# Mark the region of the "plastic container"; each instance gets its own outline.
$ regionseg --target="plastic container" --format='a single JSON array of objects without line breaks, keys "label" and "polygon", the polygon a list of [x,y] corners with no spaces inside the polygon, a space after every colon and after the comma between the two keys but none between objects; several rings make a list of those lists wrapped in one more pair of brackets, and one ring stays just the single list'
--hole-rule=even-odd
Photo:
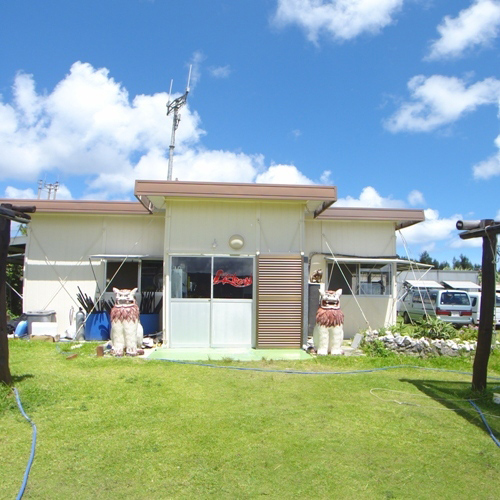
[{"label": "plastic container", "polygon": [[141,314],[139,319],[144,331],[144,336],[151,335],[159,331],[159,314],[149,313],[151,314]]},{"label": "plastic container", "polygon": [[28,333],[28,322],[25,320],[21,320],[16,327],[14,335],[16,337],[22,337],[27,335]]},{"label": "plastic container", "polygon": [[28,327],[28,334],[31,335],[32,333],[32,324],[35,322],[56,322],[56,312],[53,310],[48,310],[44,311],[30,311],[26,312]]},{"label": "plastic container", "polygon": [[86,341],[106,341],[110,339],[110,317],[108,312],[102,311],[104,312],[95,312],[88,315],[85,324],[85,331],[84,336]]}]

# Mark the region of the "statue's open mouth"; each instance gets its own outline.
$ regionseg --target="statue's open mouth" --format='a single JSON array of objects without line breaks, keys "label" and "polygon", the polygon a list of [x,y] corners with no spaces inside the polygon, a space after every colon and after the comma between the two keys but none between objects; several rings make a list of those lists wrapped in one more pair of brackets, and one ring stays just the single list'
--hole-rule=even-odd
[{"label": "statue's open mouth", "polygon": [[331,296],[323,296],[321,302],[321,307],[324,308],[331,308],[336,309],[340,308],[340,303],[339,298]]}]

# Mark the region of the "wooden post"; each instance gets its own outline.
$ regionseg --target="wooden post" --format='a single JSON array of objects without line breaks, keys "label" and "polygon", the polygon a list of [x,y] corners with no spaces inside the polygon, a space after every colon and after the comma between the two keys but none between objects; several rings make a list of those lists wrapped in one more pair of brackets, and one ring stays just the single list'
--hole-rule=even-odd
[{"label": "wooden post", "polygon": [[7,329],[6,287],[6,276],[8,249],[10,242],[10,234],[11,220],[5,217],[0,217],[0,382],[9,385],[13,384],[9,366],[9,349]]},{"label": "wooden post", "polygon": [[34,213],[37,207],[31,206],[14,206],[10,204],[1,204],[0,207],[0,382],[8,385],[12,385],[12,378],[9,365],[9,350],[7,326],[6,286],[6,282],[8,249],[10,244],[10,236],[11,220],[23,223],[29,222],[30,217],[27,213]]},{"label": "wooden post", "polygon": [[496,277],[495,260],[497,244],[497,235],[500,231],[500,223],[490,219],[485,219],[478,221],[458,221],[456,227],[460,230],[466,230],[460,234],[461,239],[483,238],[481,299],[477,347],[473,367],[472,389],[483,392],[487,385],[487,369],[491,348],[494,314],[496,299]]},{"label": "wooden post", "polygon": [[487,381],[487,368],[491,349],[495,302],[496,302],[495,261],[497,238],[495,234],[490,235],[486,234],[483,238],[482,269],[481,301],[480,308],[480,317],[477,346],[473,367],[472,389],[482,392],[486,389]]}]

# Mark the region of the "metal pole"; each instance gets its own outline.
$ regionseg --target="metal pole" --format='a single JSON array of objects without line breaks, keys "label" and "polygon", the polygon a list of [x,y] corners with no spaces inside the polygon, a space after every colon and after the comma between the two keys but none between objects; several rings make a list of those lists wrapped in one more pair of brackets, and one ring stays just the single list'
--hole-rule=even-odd
[{"label": "metal pole", "polygon": [[169,148],[169,156],[168,171],[167,180],[172,180],[173,160],[175,145],[175,133],[179,123],[180,119],[178,115],[178,109],[174,107],[174,114],[172,124],[171,142]]}]

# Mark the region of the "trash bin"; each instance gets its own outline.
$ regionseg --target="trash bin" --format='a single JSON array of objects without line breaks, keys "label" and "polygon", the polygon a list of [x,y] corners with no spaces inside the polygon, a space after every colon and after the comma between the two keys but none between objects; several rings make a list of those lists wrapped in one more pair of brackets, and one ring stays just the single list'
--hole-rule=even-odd
[{"label": "trash bin", "polygon": [[36,322],[56,322],[56,312],[53,310],[44,310],[42,311],[30,311],[26,312],[28,329],[28,335],[32,335],[32,324]]},{"label": "trash bin", "polygon": [[140,314],[139,320],[143,328],[144,336],[151,335],[159,331],[159,314],[147,313],[145,314]]},{"label": "trash bin", "polygon": [[110,316],[108,312],[104,311],[100,312],[94,312],[88,315],[85,323],[84,336],[86,341],[105,341],[110,339],[110,333],[111,327]]}]

